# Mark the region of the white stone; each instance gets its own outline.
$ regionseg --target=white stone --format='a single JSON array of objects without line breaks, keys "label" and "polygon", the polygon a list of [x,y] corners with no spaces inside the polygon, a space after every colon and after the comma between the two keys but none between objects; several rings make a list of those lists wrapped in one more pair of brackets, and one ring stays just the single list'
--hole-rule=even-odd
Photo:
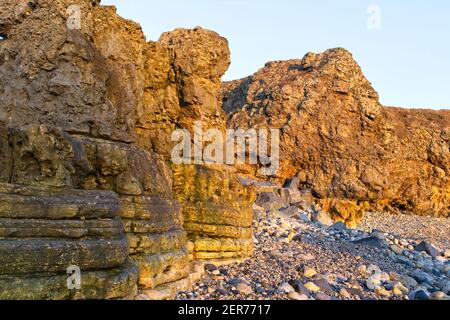
[{"label": "white stone", "polygon": [[407,240],[403,239],[401,241],[400,239],[400,244],[405,247],[406,247],[410,244],[409,243]]},{"label": "white stone", "polygon": [[380,280],[369,277],[369,278],[366,282],[366,287],[371,290],[375,290],[377,288],[381,286],[381,282]]},{"label": "white stone", "polygon": [[288,295],[288,297],[290,300],[305,301],[309,300],[307,296],[303,294],[300,294],[296,292],[290,292]]},{"label": "white stone", "polygon": [[247,284],[242,282],[236,286],[236,290],[240,292],[241,294],[245,295],[249,295],[253,293],[253,289]]},{"label": "white stone", "polygon": [[386,282],[390,281],[390,275],[384,272],[377,272],[370,276],[368,280],[366,281],[366,285],[370,290],[374,290],[380,286],[384,282]]},{"label": "white stone", "polygon": [[367,267],[367,271],[366,271],[368,274],[381,273],[381,269],[376,265],[375,265],[372,264]]},{"label": "white stone", "polygon": [[392,251],[396,254],[401,255],[403,253],[403,249],[396,245],[393,245],[390,247]]},{"label": "white stone", "polygon": [[295,292],[295,290],[290,284],[286,283],[282,283],[277,289],[278,291],[288,294],[294,292]]}]

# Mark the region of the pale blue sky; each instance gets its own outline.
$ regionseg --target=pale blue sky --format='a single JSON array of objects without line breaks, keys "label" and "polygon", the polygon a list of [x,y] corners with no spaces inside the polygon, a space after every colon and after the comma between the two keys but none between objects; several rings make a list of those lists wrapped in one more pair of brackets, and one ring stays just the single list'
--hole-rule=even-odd
[{"label": "pale blue sky", "polygon": [[[117,5],[119,14],[141,23],[148,40],[157,40],[162,32],[181,27],[190,28],[200,26],[216,31],[229,40],[232,56],[232,64],[224,79],[228,80],[240,78],[252,74],[263,66],[267,61],[300,58],[308,51],[318,52],[335,47],[343,47],[351,51],[366,75],[379,93],[383,104],[407,107],[426,107],[440,109],[450,109],[450,1],[444,0],[292,0],[153,0],[102,0],[103,5]],[[370,30],[367,26],[368,15],[367,10],[370,5],[377,5],[381,10],[381,30]]]}]

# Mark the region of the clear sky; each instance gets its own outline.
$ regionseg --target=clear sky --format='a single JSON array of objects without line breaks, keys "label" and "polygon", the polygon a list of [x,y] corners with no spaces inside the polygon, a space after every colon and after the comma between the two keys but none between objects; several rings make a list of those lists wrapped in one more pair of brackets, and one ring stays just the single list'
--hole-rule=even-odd
[{"label": "clear sky", "polygon": [[216,31],[229,40],[232,56],[232,64],[224,79],[229,80],[245,77],[260,69],[267,61],[301,58],[309,51],[320,52],[332,47],[343,47],[351,51],[366,75],[379,93],[382,104],[406,107],[425,107],[439,109],[450,109],[450,1],[445,0],[243,0],[103,0],[101,4],[118,6],[118,14],[141,23],[148,40],[157,40],[162,32],[169,31],[179,27],[191,28],[199,26]]}]

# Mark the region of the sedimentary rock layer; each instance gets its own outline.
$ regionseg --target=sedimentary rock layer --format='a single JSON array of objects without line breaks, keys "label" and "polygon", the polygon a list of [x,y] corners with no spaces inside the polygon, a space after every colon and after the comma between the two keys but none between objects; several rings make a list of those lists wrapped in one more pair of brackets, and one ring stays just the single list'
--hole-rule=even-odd
[{"label": "sedimentary rock layer", "polygon": [[[146,89],[144,93],[143,108],[138,119],[137,131],[138,143],[143,147],[154,150],[170,161],[173,148],[177,142],[172,141],[172,132],[176,129],[186,130],[194,138],[194,122],[201,122],[203,130],[213,128],[225,133],[226,125],[225,114],[218,99],[222,76],[230,64],[230,55],[227,40],[221,37],[217,33],[199,28],[193,30],[179,29],[163,34],[158,42],[150,42],[146,53],[145,74]],[[252,250],[251,237],[251,201],[254,196],[250,190],[244,190],[233,169],[224,165],[184,165],[171,165],[173,173],[175,198],[181,203],[185,222],[184,226],[193,245],[193,257],[201,259],[239,257],[250,255]],[[205,147],[206,141],[202,141],[201,145]]]},{"label": "sedimentary rock layer", "polygon": [[104,270],[88,271],[82,271],[80,276],[81,280],[81,286],[80,290],[67,290],[67,274],[54,274],[50,273],[38,274],[29,274],[25,276],[9,275],[0,275],[0,299],[5,300],[78,300],[84,299],[88,300],[99,299],[131,299],[137,295],[137,288],[138,270],[134,263],[128,262],[119,267]]},{"label": "sedimentary rock layer", "polygon": [[[128,261],[129,244],[124,232],[122,221],[118,218],[119,210],[119,199],[115,193],[108,191],[92,191],[61,189],[53,191],[48,188],[30,187],[0,183],[0,261],[0,299],[113,299],[131,297],[136,293],[137,288],[136,284],[138,272],[137,267]],[[79,269],[81,285],[80,290],[71,290],[67,284],[68,278],[67,269],[74,266]],[[100,208],[98,199],[102,199]]]},{"label": "sedimentary rock layer", "polygon": [[254,193],[252,189],[244,188],[239,182],[233,169],[225,166],[218,168],[216,166],[208,167],[184,166],[182,167],[174,167],[174,190],[178,201],[183,204],[183,209],[185,222],[184,226],[188,232],[189,238],[194,244],[194,257],[198,259],[213,259],[245,257],[251,255],[253,248],[252,241],[252,226],[253,212],[250,205],[254,200]]},{"label": "sedimentary rock layer", "polygon": [[[0,161],[1,167],[0,182],[8,184],[0,186],[0,252],[6,263],[2,265],[0,287],[5,286],[10,294],[5,298],[94,299],[130,297],[136,294],[137,274],[144,278],[148,272],[159,279],[152,286],[179,279],[186,275],[160,276],[165,270],[144,261],[158,258],[167,251],[188,258],[180,208],[172,196],[170,171],[163,158],[150,149],[145,150],[135,143],[137,120],[143,104],[144,88],[144,66],[147,43],[139,25],[116,16],[114,7],[99,6],[99,1],[5,0],[0,6],[0,33],[4,36],[0,43]],[[79,266],[85,278],[81,291],[67,293],[63,273],[70,264]],[[184,268],[187,262],[169,258],[166,267]],[[43,289],[54,290],[54,295],[43,293]],[[33,284],[37,288],[27,293],[26,289]],[[116,284],[102,285],[105,280]],[[42,272],[49,273],[48,279]]]}]

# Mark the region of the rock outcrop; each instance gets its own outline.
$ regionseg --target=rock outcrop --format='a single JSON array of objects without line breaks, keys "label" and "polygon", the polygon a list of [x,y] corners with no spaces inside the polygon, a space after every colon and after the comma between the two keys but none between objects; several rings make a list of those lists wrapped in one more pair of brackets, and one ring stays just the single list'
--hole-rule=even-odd
[{"label": "rock outcrop", "polygon": [[[328,223],[330,218],[314,205],[312,197],[337,220],[353,224],[367,208],[447,216],[450,209],[449,112],[415,111],[381,107],[375,92],[349,53],[342,49],[330,50],[320,55],[308,54],[304,59],[271,63],[251,77],[222,85],[221,78],[231,62],[227,40],[215,33],[201,28],[176,30],[163,34],[157,42],[147,42],[139,25],[118,16],[114,7],[100,6],[99,0],[3,0],[0,6],[0,299],[133,299],[166,299],[189,287],[203,271],[193,260],[238,259],[250,256],[253,252],[252,207],[257,191],[262,192],[258,200],[263,208],[286,217],[297,216],[303,209],[314,220]],[[235,128],[281,128],[281,170],[271,179],[280,182],[295,176],[285,186],[242,182],[242,172],[258,177],[257,168],[249,166],[235,167],[193,159],[194,163],[176,164],[171,162],[175,144],[172,133],[179,128],[189,135],[193,148],[205,147],[209,138],[195,139],[195,124],[225,134],[228,124]],[[68,275],[79,276],[81,288],[68,286]]]},{"label": "rock outcrop", "polygon": [[[169,297],[192,282],[192,270],[199,274],[199,268],[189,262],[194,258],[203,259],[247,256],[252,252],[251,207],[252,193],[241,186],[231,167],[169,166],[172,146],[171,132],[179,127],[192,130],[194,121],[203,121],[205,127],[225,129],[225,117],[218,96],[221,85],[220,78],[229,65],[228,42],[215,33],[200,28],[164,33],[159,41],[147,43],[139,25],[118,16],[113,7],[100,6],[98,1],[5,0],[0,6],[0,217],[0,297],[16,299],[114,299],[135,297],[138,288],[147,292],[147,297]],[[82,290],[68,290],[66,270],[70,265],[81,268]]]},{"label": "rock outcrop", "polygon": [[174,169],[174,188],[178,201],[182,203],[185,221],[184,226],[193,244],[193,258],[198,259],[221,259],[244,258],[252,255],[253,249],[253,238],[252,227],[253,213],[251,205],[255,199],[254,190],[242,187],[233,169],[226,166],[203,167],[199,166],[185,166]]},{"label": "rock outcrop", "polygon": [[[211,128],[226,132],[226,117],[219,100],[221,77],[228,68],[230,61],[230,55],[227,41],[214,32],[198,28],[192,30],[180,29],[163,34],[158,42],[150,43],[146,57],[145,74],[146,89],[144,95],[143,109],[138,119],[137,136],[142,145],[148,149],[153,149],[167,160],[171,160],[171,152],[176,143],[171,140],[172,132],[176,129],[187,130],[194,138],[194,122],[200,122],[204,131]],[[233,168],[225,165],[193,165],[172,165],[175,196],[182,206],[185,221],[184,226],[192,243],[192,255],[198,259],[216,259],[245,257],[251,254],[253,248],[251,227],[253,214],[251,208],[251,204],[255,197],[254,192],[242,186]],[[203,148],[206,142],[202,141]]]},{"label": "rock outcrop", "polygon": [[[129,298],[137,294],[138,277],[140,288],[150,288],[186,277],[189,257],[180,206],[173,197],[171,172],[163,158],[152,151],[141,149],[137,143],[135,131],[138,111],[143,102],[145,39],[139,26],[116,15],[114,8],[98,6],[96,1],[8,1],[1,4],[0,33],[5,35],[0,44],[0,112],[1,130],[0,155],[2,170],[0,254],[3,260],[0,269],[0,287],[6,298],[90,299]],[[81,291],[67,289],[66,268],[72,265],[79,267],[82,273]]]},{"label": "rock outcrop", "polygon": [[[131,298],[137,293],[137,268],[128,258],[128,242],[123,230],[123,224],[119,217],[119,199],[116,194],[110,191],[93,191],[62,189],[43,186],[39,187],[0,183],[0,258],[2,262],[0,268],[0,299],[108,299]],[[80,278],[82,282],[78,290],[69,290],[67,286],[67,269],[73,265],[81,270]]]},{"label": "rock outcrop", "polygon": [[[322,205],[336,220],[345,221],[353,225],[361,216],[363,211],[368,209],[393,212],[407,212],[422,215],[449,216],[450,210],[450,111],[409,110],[383,107],[379,102],[378,95],[367,80],[349,52],[343,49],[333,49],[320,54],[309,53],[301,60],[270,62],[251,77],[223,84],[223,104],[228,116],[229,126],[233,128],[281,128],[280,155],[281,167],[276,176],[271,178],[279,182],[294,176],[298,177],[301,189],[310,189]],[[255,167],[243,166],[240,171],[258,176]]]}]

